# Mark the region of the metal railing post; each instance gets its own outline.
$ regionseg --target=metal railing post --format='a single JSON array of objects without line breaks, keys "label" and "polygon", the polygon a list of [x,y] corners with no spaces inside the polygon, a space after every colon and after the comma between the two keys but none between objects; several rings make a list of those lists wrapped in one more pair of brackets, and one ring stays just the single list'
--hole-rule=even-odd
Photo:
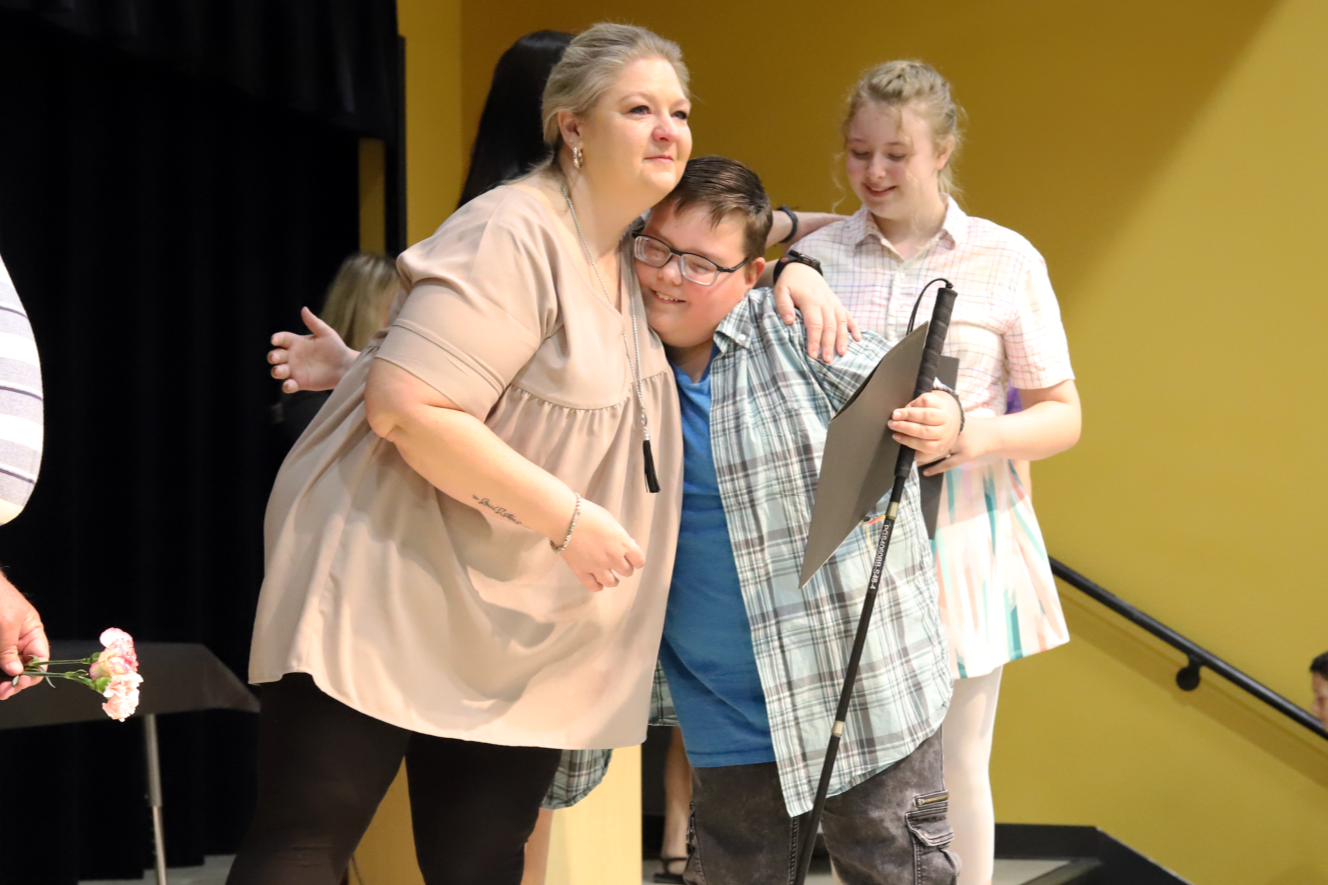
[{"label": "metal railing post", "polygon": [[148,798],[151,809],[154,835],[156,880],[159,885],[167,885],[167,869],[164,842],[161,778],[158,745],[157,723],[155,714],[148,714],[144,716],[147,762]]}]

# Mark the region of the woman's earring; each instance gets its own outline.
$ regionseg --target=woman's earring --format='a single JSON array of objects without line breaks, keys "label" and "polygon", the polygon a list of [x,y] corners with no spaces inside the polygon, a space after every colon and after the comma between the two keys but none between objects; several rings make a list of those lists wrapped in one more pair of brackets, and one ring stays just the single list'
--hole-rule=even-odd
[{"label": "woman's earring", "polygon": [[583,164],[583,152],[581,146],[574,146],[572,151],[573,155],[573,164],[576,169],[581,169]]}]

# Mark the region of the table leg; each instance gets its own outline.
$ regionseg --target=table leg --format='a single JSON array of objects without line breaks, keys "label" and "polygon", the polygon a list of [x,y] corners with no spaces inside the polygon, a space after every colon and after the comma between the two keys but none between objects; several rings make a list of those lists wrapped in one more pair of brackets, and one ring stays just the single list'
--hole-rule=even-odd
[{"label": "table leg", "polygon": [[148,782],[148,797],[152,815],[154,835],[156,880],[158,885],[167,885],[167,871],[165,851],[162,812],[162,794],[157,732],[157,723],[155,714],[144,715],[147,760]]}]

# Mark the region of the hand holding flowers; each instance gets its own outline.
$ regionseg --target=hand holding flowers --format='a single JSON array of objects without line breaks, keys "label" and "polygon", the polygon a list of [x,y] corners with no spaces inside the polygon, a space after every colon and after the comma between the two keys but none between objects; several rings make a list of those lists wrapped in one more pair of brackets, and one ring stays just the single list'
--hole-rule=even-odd
[{"label": "hand holding flowers", "polygon": [[[49,680],[57,678],[67,679],[87,686],[108,699],[102,708],[111,718],[122,721],[132,715],[139,703],[139,687],[144,679],[138,674],[138,662],[132,638],[128,633],[117,628],[109,628],[101,634],[100,641],[105,648],[100,653],[81,659],[67,661],[33,660],[28,661],[23,672],[12,677],[15,685],[23,675]],[[47,667],[74,664],[92,665],[87,670],[51,671]]]},{"label": "hand holding flowers", "polygon": [[[31,602],[0,572],[0,701],[41,680],[30,677],[22,677],[25,660],[50,657],[49,646],[40,616]],[[8,677],[20,676],[16,684]]]}]

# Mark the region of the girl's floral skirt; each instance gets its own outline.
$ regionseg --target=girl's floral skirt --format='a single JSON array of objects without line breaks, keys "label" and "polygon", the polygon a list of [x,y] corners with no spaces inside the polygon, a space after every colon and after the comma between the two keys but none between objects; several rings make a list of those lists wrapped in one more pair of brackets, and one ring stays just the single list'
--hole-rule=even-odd
[{"label": "girl's floral skirt", "polygon": [[989,464],[963,465],[946,473],[932,548],[936,556],[942,618],[947,630],[952,677],[957,679],[985,675],[1008,662],[1064,644],[1069,636],[1042,535],[1029,497],[1008,459]]}]

